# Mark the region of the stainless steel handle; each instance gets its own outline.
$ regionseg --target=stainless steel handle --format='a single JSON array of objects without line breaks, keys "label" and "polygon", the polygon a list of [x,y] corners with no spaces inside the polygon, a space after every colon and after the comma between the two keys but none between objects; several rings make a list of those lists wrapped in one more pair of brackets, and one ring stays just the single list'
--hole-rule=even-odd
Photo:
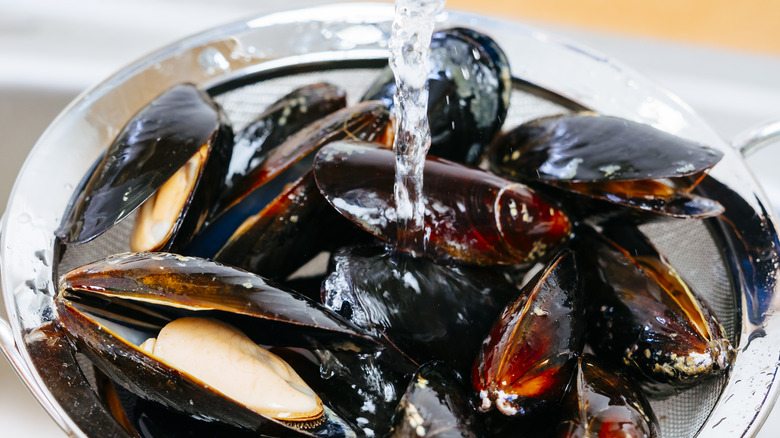
[{"label": "stainless steel handle", "polygon": [[731,143],[734,148],[744,157],[748,157],[761,149],[776,141],[780,141],[780,120],[774,120],[744,131],[736,136]]}]

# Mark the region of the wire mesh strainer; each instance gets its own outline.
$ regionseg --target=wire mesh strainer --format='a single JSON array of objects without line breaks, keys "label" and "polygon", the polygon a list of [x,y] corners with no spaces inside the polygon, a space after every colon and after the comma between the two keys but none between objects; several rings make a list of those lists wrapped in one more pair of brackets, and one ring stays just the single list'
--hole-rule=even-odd
[{"label": "wire mesh strainer", "polygon": [[[228,26],[193,37],[142,60],[80,97],[52,124],[36,146],[17,181],[5,217],[2,239],[3,287],[14,339],[4,339],[17,370],[64,429],[96,436],[98,417],[62,402],[61,387],[43,377],[43,359],[35,354],[36,330],[52,318],[49,308],[57,273],[113,253],[127,251],[127,225],[119,226],[92,242],[59,255],[54,252],[53,233],[80,178],[137,109],[174,83],[192,82],[208,90],[225,109],[235,129],[241,129],[260,110],[297,86],[324,80],[344,87],[354,103],[386,63],[385,43],[393,9],[388,5],[348,4],[278,14]],[[723,150],[726,156],[700,188],[704,195],[720,200],[728,209],[723,218],[706,222],[680,221],[649,225],[643,228],[687,280],[704,295],[740,351],[732,374],[653,405],[666,437],[753,435],[770,408],[776,389],[773,385],[777,368],[778,338],[775,297],[778,243],[772,217],[764,208],[763,196],[742,163],[741,157],[675,98],[624,67],[590,51],[515,24],[455,13],[442,13],[437,27],[469,26],[492,35],[507,52],[516,80],[506,128],[536,117],[584,107],[646,123]]]}]

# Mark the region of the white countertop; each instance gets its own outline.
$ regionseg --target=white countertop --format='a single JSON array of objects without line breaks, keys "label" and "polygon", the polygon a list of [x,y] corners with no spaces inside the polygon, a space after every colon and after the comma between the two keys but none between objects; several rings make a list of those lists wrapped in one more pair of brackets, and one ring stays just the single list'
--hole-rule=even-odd
[{"label": "white countertop", "polygon": [[[195,32],[262,13],[272,4],[255,0],[227,0],[220,2],[201,0],[146,0],[126,1],[72,0],[66,3],[50,0],[32,0],[23,2],[0,1],[0,131],[5,136],[0,150],[5,154],[0,163],[0,205],[5,205],[13,180],[30,148],[43,130],[62,108],[80,92],[145,54]],[[605,35],[548,26],[538,27],[561,34],[609,55],[636,69],[678,95],[699,113],[727,140],[742,130],[771,119],[780,119],[780,58],[754,55],[655,41]],[[6,361],[0,358],[0,436],[47,437],[64,436],[17,378]],[[765,151],[748,160],[776,208],[780,207],[780,173],[776,169],[780,152]],[[758,436],[762,438],[775,437],[780,429],[780,412],[778,408]],[[283,6],[290,8],[331,2],[312,0],[287,0]]]}]

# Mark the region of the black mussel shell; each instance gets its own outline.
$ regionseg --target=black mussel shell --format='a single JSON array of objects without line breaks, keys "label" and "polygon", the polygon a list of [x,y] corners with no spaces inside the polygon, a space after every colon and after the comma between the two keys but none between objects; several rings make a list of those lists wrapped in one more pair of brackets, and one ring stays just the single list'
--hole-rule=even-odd
[{"label": "black mussel shell", "polygon": [[165,253],[128,253],[109,257],[77,268],[63,275],[59,283],[60,293],[55,301],[65,333],[70,332],[65,320],[70,315],[88,322],[94,319],[93,315],[139,330],[157,330],[172,320],[185,316],[215,317],[239,328],[256,342],[264,345],[315,346],[353,350],[367,349],[373,351],[379,348],[375,340],[327,308],[296,293],[276,286],[256,275],[208,260]]},{"label": "black mussel shell", "polygon": [[[474,166],[499,129],[506,117],[511,90],[511,76],[508,60],[502,50],[490,37],[473,30],[461,28],[455,28],[435,32],[431,38],[431,69],[428,80],[429,92],[428,111],[431,140],[429,155],[435,156]],[[396,91],[396,85],[392,72],[388,67],[365,94],[363,100],[381,99],[389,106],[394,106],[393,97]]]},{"label": "black mussel shell", "polygon": [[79,244],[95,238],[136,210],[182,167],[205,146],[207,157],[199,177],[180,214],[170,239],[157,249],[169,249],[174,246],[182,247],[204,222],[215,203],[226,171],[232,148],[232,132],[220,110],[207,95],[192,85],[177,85],[166,91],[137,113],[125,126],[107,151],[82,190],[76,196],[55,234],[66,244]]},{"label": "black mussel shell", "polygon": [[271,150],[281,144],[289,137],[308,125],[346,106],[346,93],[342,88],[326,83],[315,83],[298,88],[273,103],[244,128],[235,134],[233,153],[226,178],[226,185],[228,189],[222,199],[232,200],[231,191],[242,192],[242,183],[248,183],[246,177],[254,169],[260,166]]},{"label": "black mussel shell", "polygon": [[547,410],[557,405],[563,398],[576,369],[576,365],[584,345],[584,321],[582,311],[583,291],[577,270],[574,253],[564,248],[524,288],[519,298],[506,307],[485,339],[473,369],[473,388],[480,400],[479,410],[487,412],[495,405],[501,413],[510,416],[521,416]]},{"label": "black mussel shell", "polygon": [[604,229],[610,239],[591,230],[578,231],[574,243],[584,273],[587,291],[586,313],[589,324],[588,340],[595,353],[604,360],[622,367],[650,393],[657,396],[667,396],[690,387],[702,381],[726,373],[736,354],[722,327],[708,307],[695,292],[638,229],[629,225],[612,224]]},{"label": "black mussel shell", "polygon": [[199,381],[142,352],[139,348],[96,321],[71,308],[67,301],[58,299],[55,303],[60,325],[79,351],[83,353],[92,363],[112,380],[137,395],[159,403],[188,415],[202,418],[208,421],[219,421],[238,427],[278,436],[311,436],[272,418],[261,415],[209,388]]},{"label": "black mussel shell", "polygon": [[292,366],[315,392],[342,418],[361,436],[369,437],[378,436],[389,429],[394,410],[404,393],[406,385],[419,366],[402,355],[396,349],[388,348],[372,353],[361,353],[333,350],[274,349],[274,353],[280,356]]},{"label": "black mussel shell", "polygon": [[110,410],[106,408],[98,397],[76,358],[75,350],[63,332],[56,323],[49,321],[25,335],[25,345],[40,377],[65,414],[79,425],[80,430],[88,436],[103,437],[129,438],[133,436],[113,416]]},{"label": "black mussel shell", "polygon": [[259,344],[347,350],[353,355],[368,345],[367,351],[378,351],[377,343],[328,310],[294,293],[274,288],[255,275],[208,261],[169,254],[144,253],[118,256],[83,266],[64,275],[60,282],[60,292],[54,303],[58,324],[79,350],[112,380],[137,395],[189,415],[278,436],[330,436],[334,429],[340,430],[337,436],[351,435],[351,430],[338,416],[326,407],[325,415],[302,431],[289,423],[259,414],[229,399],[186,374],[149,355],[137,346],[141,341],[156,335],[161,326],[174,319],[194,315],[218,319],[236,326]]},{"label": "black mussel shell", "polygon": [[[420,254],[441,262],[456,262],[479,265],[512,264],[536,260],[560,246],[569,235],[570,223],[567,217],[522,184],[510,182],[485,171],[434,157],[427,157],[424,168],[422,195],[425,228],[429,233],[424,250]],[[342,214],[370,233],[395,245],[397,249],[417,254],[416,248],[400,247],[395,218],[395,206],[393,194],[395,157],[392,151],[367,147],[359,142],[336,142],[322,148],[315,157],[314,172],[318,187],[330,204]]]},{"label": "black mussel shell", "polygon": [[467,390],[460,377],[443,363],[435,361],[422,365],[409,384],[404,395],[395,411],[392,427],[386,436],[394,438],[416,438],[420,437],[443,438],[475,438],[485,436],[484,428],[471,403]]},{"label": "black mussel shell", "polygon": [[360,240],[360,236],[370,237],[352,224],[331,207],[317,189],[312,173],[307,173],[278,196],[261,211],[248,219],[236,230],[227,242],[214,257],[215,261],[235,266],[276,281],[281,281],[294,272],[321,252],[329,250],[337,244],[341,245]]},{"label": "black mussel shell", "polygon": [[[120,386],[116,386],[109,380],[104,378],[99,385],[105,401],[111,408],[117,419],[121,422],[139,438],[204,438],[221,437],[242,438],[258,437],[258,432],[242,427],[185,414],[161,404],[138,396]],[[303,435],[295,429],[285,430],[279,437],[297,436],[336,437],[350,438],[356,436],[356,432],[350,429],[346,422],[337,416],[326,405],[325,414],[326,420],[304,430]]]},{"label": "black mussel shell", "polygon": [[576,378],[569,390],[561,410],[562,414],[556,436],[563,438],[623,438],[627,437],[644,438],[657,438],[660,434],[658,423],[647,399],[635,383],[620,373],[599,363],[594,356],[587,354],[579,360]]},{"label": "black mussel shell", "polygon": [[426,258],[414,258],[407,254],[388,251],[382,247],[341,249],[332,256],[332,272],[322,285],[322,299],[325,305],[334,310],[358,326],[388,340],[418,363],[434,360],[445,361],[460,372],[468,373],[484,337],[503,308],[520,292],[500,271],[466,266],[442,266]]},{"label": "black mussel shell", "polygon": [[262,210],[288,188],[288,184],[294,184],[311,170],[315,152],[328,143],[348,138],[364,140],[375,146],[382,145],[389,148],[392,144],[392,126],[390,112],[379,102],[365,102],[339,110],[306,127],[290,137],[280,145],[272,150],[262,163],[247,175],[239,190],[232,194],[230,200],[215,217],[193,240],[185,253],[201,257],[213,257],[219,250],[245,221]]},{"label": "black mussel shell", "polygon": [[724,153],[630,120],[591,113],[578,113],[540,118],[522,125],[496,140],[490,151],[490,164],[507,175],[544,180],[576,182],[619,181],[637,181],[693,175],[713,167],[722,157]]},{"label": "black mussel shell", "polygon": [[724,210],[717,202],[699,197],[691,193],[706,172],[722,158],[722,152],[633,121],[590,113],[578,113],[540,118],[522,125],[498,137],[490,147],[488,155],[491,170],[508,178],[529,183],[544,183],[568,191],[620,205],[671,216],[700,218],[718,215]]},{"label": "black mussel shell", "polygon": [[185,414],[161,404],[139,397],[120,386],[115,385],[107,378],[98,379],[99,390],[106,405],[110,407],[113,414],[120,423],[137,437],[142,438],[208,438],[218,436],[228,436],[238,438],[245,438],[256,437],[257,433],[251,430],[216,421],[210,421]]}]

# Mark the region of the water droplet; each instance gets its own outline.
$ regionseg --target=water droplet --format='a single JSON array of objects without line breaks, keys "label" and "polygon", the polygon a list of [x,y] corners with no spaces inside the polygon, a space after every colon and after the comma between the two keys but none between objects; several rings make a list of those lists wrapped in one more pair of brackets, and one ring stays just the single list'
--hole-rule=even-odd
[{"label": "water droplet", "polygon": [[208,75],[214,75],[225,72],[230,70],[230,64],[223,54],[213,47],[210,47],[203,50],[198,57],[198,62],[203,72]]},{"label": "water droplet", "polygon": [[32,217],[27,213],[23,213],[19,215],[18,219],[19,223],[26,224],[31,222],[32,221]]}]

